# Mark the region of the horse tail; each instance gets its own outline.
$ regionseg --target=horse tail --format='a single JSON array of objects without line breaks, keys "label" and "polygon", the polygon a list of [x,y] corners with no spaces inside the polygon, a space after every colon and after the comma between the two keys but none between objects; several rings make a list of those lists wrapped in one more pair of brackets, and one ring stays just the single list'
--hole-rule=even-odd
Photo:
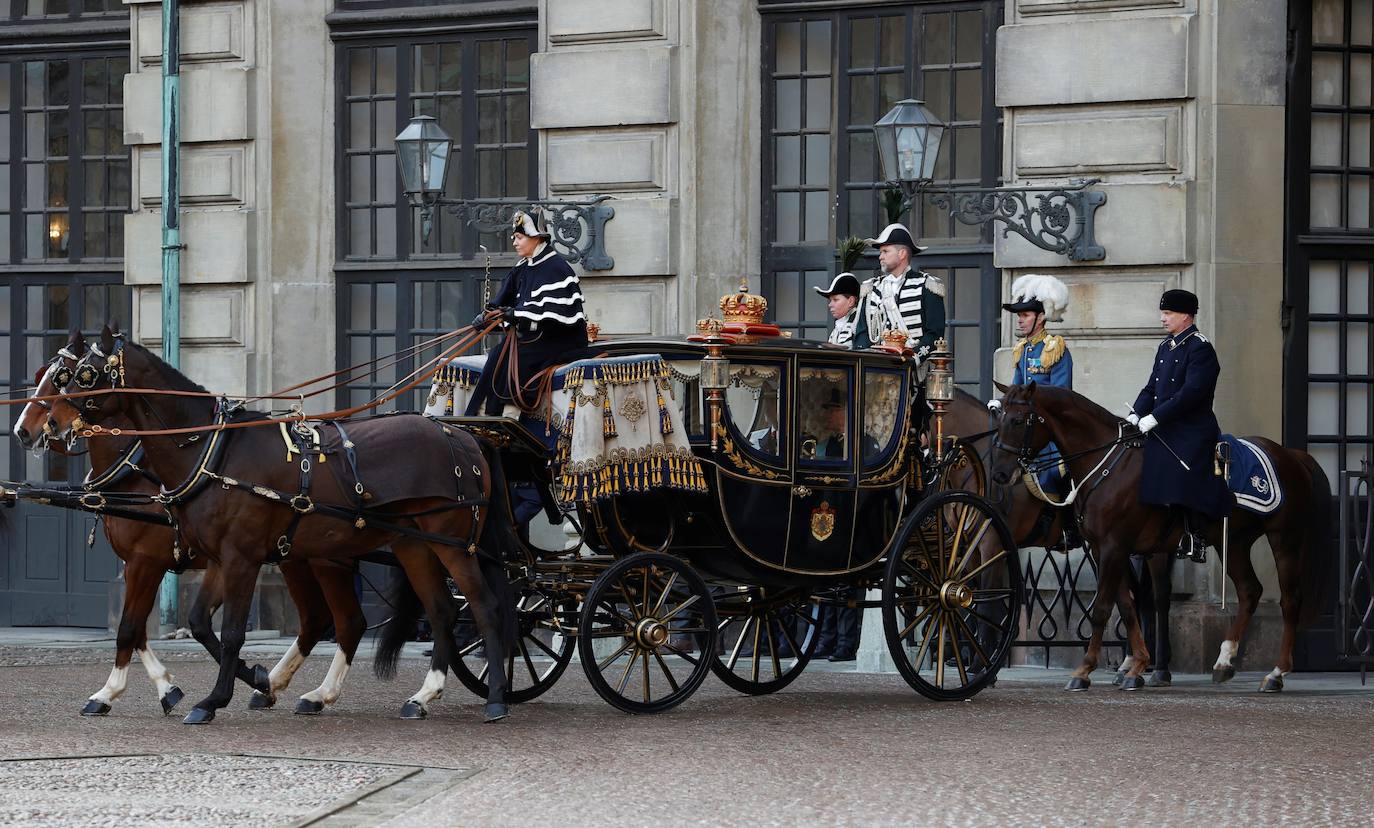
[{"label": "horse tail", "polygon": [[1300,624],[1306,626],[1314,622],[1329,602],[1334,581],[1337,558],[1333,547],[1332,514],[1333,497],[1331,485],[1325,471],[1309,453],[1301,452],[1301,459],[1309,474],[1312,488],[1312,503],[1307,515],[1300,570]]},{"label": "horse tail", "polygon": [[499,603],[497,609],[502,639],[507,646],[515,647],[518,637],[516,602],[504,562],[520,560],[523,554],[523,545],[516,531],[508,484],[500,454],[494,445],[481,438],[476,438],[490,471],[490,488],[487,513],[478,543],[481,550],[487,554],[478,556],[480,572]]},{"label": "horse tail", "polygon": [[[404,646],[410,639],[417,621],[424,612],[418,596],[407,577],[395,578],[387,601],[394,609],[393,615],[384,623],[378,633],[378,641],[374,657],[374,673],[378,679],[388,680],[394,677],[399,656]],[[433,630],[435,635],[442,634],[441,630]]]}]

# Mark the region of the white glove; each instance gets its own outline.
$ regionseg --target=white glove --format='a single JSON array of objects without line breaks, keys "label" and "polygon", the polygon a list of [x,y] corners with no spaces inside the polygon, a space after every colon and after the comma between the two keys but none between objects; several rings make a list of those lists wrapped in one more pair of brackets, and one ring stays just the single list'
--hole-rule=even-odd
[{"label": "white glove", "polygon": [[1147,415],[1139,420],[1138,427],[1142,433],[1148,433],[1158,425],[1158,422],[1155,417],[1152,415]]},{"label": "white glove", "polygon": [[1140,419],[1133,411],[1126,415],[1125,420],[1127,422],[1134,426],[1138,426]]},{"label": "white glove", "polygon": [[1002,406],[1001,400],[995,398],[988,401],[986,405],[989,411],[995,414],[1000,413]]}]

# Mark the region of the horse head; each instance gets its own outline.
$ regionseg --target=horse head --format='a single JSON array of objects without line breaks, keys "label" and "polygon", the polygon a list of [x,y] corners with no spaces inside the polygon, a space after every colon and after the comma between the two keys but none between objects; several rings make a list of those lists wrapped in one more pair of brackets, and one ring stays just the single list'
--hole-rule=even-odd
[{"label": "horse head", "polygon": [[72,434],[88,437],[89,426],[101,423],[121,414],[127,402],[127,395],[112,393],[88,393],[93,392],[106,392],[125,387],[125,340],[123,335],[107,324],[102,329],[98,343],[83,343],[83,351],[79,354],[68,348],[69,353],[64,359],[75,357],[65,376],[66,380],[58,391],[60,398],[53,407],[49,419],[49,427],[59,434]]},{"label": "horse head", "polygon": [[74,402],[63,396],[74,375],[77,364],[86,353],[87,344],[81,331],[73,331],[66,345],[60,349],[54,357],[40,368],[35,376],[35,388],[30,400],[21,411],[13,432],[16,438],[25,449],[46,449],[51,442],[69,442],[71,435],[70,422],[80,413]]},{"label": "horse head", "polygon": [[997,432],[993,444],[994,451],[990,470],[992,479],[999,486],[1006,486],[1027,467],[1052,439],[1046,418],[1035,407],[1037,385],[1033,382],[1023,386],[997,386],[1005,394],[1000,412],[996,419]]}]

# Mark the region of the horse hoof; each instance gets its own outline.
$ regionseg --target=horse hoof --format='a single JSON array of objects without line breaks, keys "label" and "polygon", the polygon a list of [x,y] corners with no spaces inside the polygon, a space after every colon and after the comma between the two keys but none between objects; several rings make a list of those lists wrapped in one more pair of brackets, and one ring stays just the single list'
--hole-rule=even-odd
[{"label": "horse hoof", "polygon": [[253,678],[252,685],[257,691],[270,694],[272,691],[269,671],[261,665],[254,665],[253,670]]},{"label": "horse hoof", "polygon": [[1145,687],[1145,681],[1143,677],[1138,675],[1132,676],[1128,675],[1123,677],[1118,689],[1125,691],[1136,691]]},{"label": "horse hoof", "polygon": [[250,698],[248,706],[249,710],[266,710],[274,707],[276,700],[275,696],[271,695],[255,690]]},{"label": "horse hoof", "polygon": [[1114,674],[1112,682],[1113,686],[1121,686],[1126,675],[1124,671],[1118,671]]},{"label": "horse hoof", "polygon": [[400,715],[400,719],[413,720],[423,719],[427,717],[427,709],[417,701],[411,700],[405,703],[401,709]]},{"label": "horse hoof", "polygon": [[317,715],[323,712],[325,706],[323,702],[302,698],[299,699],[294,712],[298,715]]},{"label": "horse hoof", "polygon": [[1146,687],[1168,687],[1172,685],[1172,676],[1170,671],[1166,670],[1157,670],[1150,675],[1146,682]]},{"label": "horse hoof", "polygon": [[485,723],[493,723],[509,717],[509,707],[504,703],[489,703],[485,705]]},{"label": "horse hoof", "polygon": [[1214,683],[1223,683],[1233,678],[1236,672],[1233,666],[1228,665],[1224,667],[1214,667],[1212,674],[1212,679]]},{"label": "horse hoof", "polygon": [[167,693],[160,698],[160,702],[164,715],[169,715],[184,697],[183,691],[177,686],[173,685],[168,689]]},{"label": "horse hoof", "polygon": [[194,707],[183,720],[183,724],[192,725],[207,724],[215,719],[215,711],[205,709],[198,707]]},{"label": "horse hoof", "polygon": [[90,699],[81,711],[81,715],[90,717],[107,715],[111,709],[111,705],[96,699]]},{"label": "horse hoof", "polygon": [[1079,692],[1086,691],[1091,685],[1091,680],[1087,678],[1072,677],[1064,689],[1069,692]]},{"label": "horse hoof", "polygon": [[1282,677],[1267,676],[1262,681],[1259,690],[1262,693],[1278,693],[1282,692],[1284,685]]}]

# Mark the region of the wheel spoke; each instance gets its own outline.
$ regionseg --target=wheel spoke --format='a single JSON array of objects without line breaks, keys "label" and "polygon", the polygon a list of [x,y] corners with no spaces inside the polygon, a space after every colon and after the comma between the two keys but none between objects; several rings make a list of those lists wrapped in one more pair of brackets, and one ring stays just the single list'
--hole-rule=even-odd
[{"label": "wheel spoke", "polygon": [[531,659],[527,648],[522,639],[519,643],[519,647],[524,663],[531,678],[532,684],[538,685],[540,678]]},{"label": "wheel spoke", "polygon": [[654,657],[661,669],[674,693],[678,692],[680,688],[671,671],[666,663],[658,652],[654,651]]},{"label": "wheel spoke", "polygon": [[957,564],[952,571],[951,577],[957,577],[959,572],[972,560],[981,543],[991,526],[991,517],[985,517],[980,527],[970,540],[965,551],[959,558]]},{"label": "wheel spoke", "polygon": [[671,644],[664,643],[663,647],[677,655],[681,658],[689,662],[694,668],[698,663],[698,659],[690,654]]},{"label": "wheel spoke", "polygon": [[759,664],[761,656],[760,649],[760,636],[762,624],[762,618],[755,616],[753,645],[751,663],[751,679],[754,683],[758,683],[759,679]]},{"label": "wheel spoke", "polygon": [[[948,623],[947,625],[953,657],[960,677],[961,686],[966,686],[969,684],[968,675],[964,665],[960,648],[960,641],[953,623]],[[957,613],[949,613],[952,617],[957,618]]]},{"label": "wheel spoke", "polygon": [[783,635],[795,658],[800,660],[803,656],[802,649],[794,638],[792,633],[788,626],[780,621],[780,627]]},{"label": "wheel spoke", "polygon": [[489,662],[484,662],[482,667],[478,675],[478,682],[486,682],[489,672]]},{"label": "wheel spoke", "polygon": [[670,576],[653,609],[648,613],[652,616],[656,616],[662,608],[667,597],[670,593],[678,578],[678,572],[674,571]]},{"label": "wheel spoke", "polygon": [[459,650],[459,658],[467,657],[475,652],[478,648],[482,646],[483,642],[482,638],[477,638]]},{"label": "wheel spoke", "polygon": [[777,644],[772,628],[775,620],[781,630],[783,626],[780,621],[766,616],[766,635],[768,639],[770,657],[773,670],[773,675],[775,680],[781,676],[781,667],[777,650]]},{"label": "wheel spoke", "polygon": [[909,571],[910,574],[923,581],[933,590],[938,592],[939,586],[931,577],[921,570],[911,564],[905,557],[901,562],[902,566]]},{"label": "wheel spoke", "polygon": [[971,607],[966,610],[972,615],[983,621],[999,631],[1005,631],[1006,628],[1003,622],[996,621],[985,615]]},{"label": "wheel spoke", "polygon": [[744,627],[741,631],[732,649],[727,667],[731,670],[735,668],[747,634],[751,625],[756,622],[755,618],[751,616],[746,619]]},{"label": "wheel spoke", "polygon": [[923,637],[920,645],[912,663],[917,672],[921,671],[921,666],[929,646],[932,637],[928,634]]},{"label": "wheel spoke", "polygon": [[[627,605],[634,617],[633,621],[638,623],[643,617],[631,596],[631,593],[625,585],[623,580],[617,580],[616,584],[625,600]],[[621,614],[617,611],[617,615]]]},{"label": "wheel spoke", "polygon": [[624,644],[613,653],[597,664],[600,671],[605,671],[609,665],[616,660],[634,645],[633,639],[627,638]]},{"label": "wheel spoke", "polygon": [[649,703],[651,697],[650,674],[649,654],[655,651],[645,650],[642,653],[641,666],[642,664],[642,679],[643,683],[642,692],[642,699],[645,704]]},{"label": "wheel spoke", "polygon": [[532,633],[526,638],[543,652],[543,653],[556,661],[561,659],[560,655],[556,653]]},{"label": "wheel spoke", "polygon": [[660,621],[665,623],[673,618],[699,600],[700,596],[696,595],[691,595],[665,615],[660,618]]},{"label": "wheel spoke", "polygon": [[976,636],[961,615],[956,613],[954,617],[956,621],[963,629],[968,638],[970,644],[977,653],[989,670],[993,668],[992,662],[978,641]]},{"label": "wheel spoke", "polygon": [[641,654],[641,650],[636,647],[633,652],[629,661],[626,666],[623,674],[617,688],[617,694],[623,696],[630,677],[630,675],[637,660]]},{"label": "wheel spoke", "polygon": [[1007,556],[1008,552],[1004,549],[985,561],[972,571],[960,578],[962,583],[967,583],[983,571],[998,561]]},{"label": "wheel spoke", "polygon": [[937,608],[938,604],[929,604],[920,612],[912,620],[898,635],[899,639],[904,638],[910,634],[920,622],[926,618]]},{"label": "wheel spoke", "polygon": [[944,629],[945,625],[944,612],[937,617],[936,624],[937,649],[936,660],[936,687],[944,688],[945,652],[945,642]]}]

